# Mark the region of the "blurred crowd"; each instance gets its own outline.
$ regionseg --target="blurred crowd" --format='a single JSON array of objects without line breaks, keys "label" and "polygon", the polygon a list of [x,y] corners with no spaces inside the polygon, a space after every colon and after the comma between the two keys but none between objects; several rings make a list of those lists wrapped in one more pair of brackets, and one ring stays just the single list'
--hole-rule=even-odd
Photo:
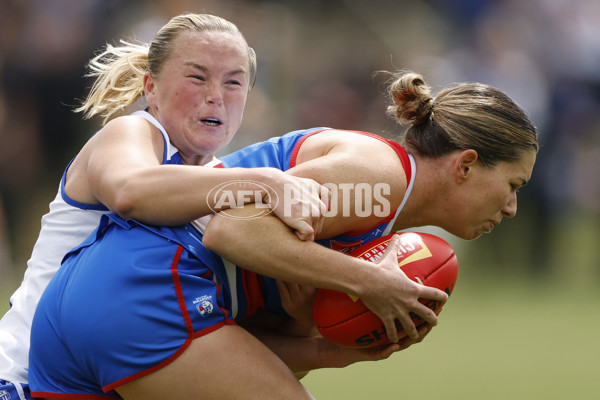
[{"label": "blurred crowd", "polygon": [[[105,43],[116,43],[121,38],[148,41],[170,17],[187,11],[213,13],[236,23],[258,55],[258,80],[249,98],[242,128],[225,152],[296,129],[323,126],[370,131],[393,138],[401,129],[385,116],[384,84],[377,70],[411,69],[423,74],[436,91],[451,82],[478,81],[499,87],[526,109],[540,133],[541,149],[532,181],[520,194],[519,217],[479,241],[475,253],[489,264],[525,268],[532,273],[552,273],[557,247],[565,242],[558,233],[566,229],[583,230],[591,244],[584,249],[589,255],[579,258],[588,270],[600,263],[600,166],[600,3],[596,0],[280,0],[0,0],[0,203],[0,276],[20,277],[38,232],[40,219],[55,194],[63,168],[99,125],[99,120],[84,121],[72,111],[78,100],[84,98],[91,83],[84,75],[86,63]],[[515,253],[523,261],[514,265]],[[583,227],[568,222],[580,221]]]}]

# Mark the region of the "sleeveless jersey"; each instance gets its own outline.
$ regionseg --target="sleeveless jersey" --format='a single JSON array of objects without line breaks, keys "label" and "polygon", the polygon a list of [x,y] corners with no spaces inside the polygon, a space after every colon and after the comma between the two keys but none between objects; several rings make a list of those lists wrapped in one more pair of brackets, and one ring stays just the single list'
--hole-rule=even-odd
[{"label": "sleeveless jersey", "polygon": [[[50,282],[38,305],[31,335],[31,361],[29,377],[33,396],[54,398],[73,393],[90,396],[112,396],[115,388],[157,370],[175,359],[195,338],[203,336],[250,314],[258,307],[281,313],[281,301],[274,280],[256,276],[257,291],[251,299],[239,302],[250,304],[251,308],[238,309],[234,314],[232,301],[236,298],[220,257],[204,248],[201,235],[191,224],[175,227],[156,227],[121,218],[110,212],[102,217],[99,227],[82,244],[66,255],[63,264]],[[252,305],[248,300],[260,300]]]},{"label": "sleeveless jersey", "polygon": [[[154,227],[130,220],[126,221],[112,213],[104,216],[99,228],[80,246],[69,253],[41,301],[32,338],[34,351],[31,373],[32,393],[40,397],[54,397],[59,393],[75,393],[83,387],[87,388],[85,393],[93,395],[112,394],[114,388],[152,372],[174,359],[193,339],[252,314],[261,307],[282,314],[280,297],[274,280],[236,267],[204,248],[200,231],[191,224],[175,227]],[[272,166],[285,170],[295,164],[295,156],[306,134],[286,135],[278,149],[275,138],[265,145],[260,144],[247,154],[257,155],[258,161],[249,166]],[[379,225],[374,229],[351,237],[366,238],[381,234],[388,227]],[[229,166],[247,166],[243,157],[234,162],[236,155],[224,162]],[[101,322],[108,318],[120,328],[119,332]],[[160,332],[162,340],[155,341],[156,332]],[[390,224],[393,214],[385,223]]]},{"label": "sleeveless jersey", "polygon": [[[327,128],[313,128],[313,129],[293,131],[280,137],[272,138],[266,141],[252,145],[231,154],[221,157],[221,164],[216,167],[273,167],[285,171],[295,166],[298,153],[303,142],[310,136],[331,130]],[[368,132],[348,131],[371,137],[379,140],[391,147],[397,154],[403,166],[407,181],[407,189],[403,201],[397,210],[375,226],[362,232],[350,232],[328,239],[316,240],[322,245],[347,254],[363,244],[390,233],[393,224],[411,193],[416,172],[416,165],[413,157],[406,152],[398,143]]]},{"label": "sleeveless jersey", "polygon": [[[50,211],[42,220],[42,229],[28,265],[22,285],[11,298],[11,309],[0,322],[0,378],[13,382],[27,382],[28,339],[34,311],[40,296],[49,281],[58,268],[63,255],[76,246],[96,228],[100,219],[108,210],[102,206],[78,203],[69,198],[64,191],[65,170],[56,199],[50,204]],[[273,280],[238,268],[223,260],[226,280],[218,283],[230,285],[232,318],[240,318],[253,313],[259,308],[268,307],[282,311],[278,306],[278,294]],[[302,142],[310,135],[323,131],[323,128],[303,131],[296,131],[244,149],[225,157],[222,167],[274,167],[285,171],[295,165],[295,158]],[[393,224],[393,214],[387,220],[367,232],[346,234],[326,241],[320,241],[324,245],[339,250],[345,248],[349,251],[360,244],[380,236],[390,229]],[[181,159],[176,148],[171,145],[167,133],[149,113],[142,111],[135,113],[157,126],[163,135],[165,145],[163,164],[181,164]],[[410,192],[415,171],[414,162],[401,147],[395,143],[368,133],[361,133],[381,139],[395,149],[402,161],[410,183],[405,200]],[[203,231],[202,222],[193,225]],[[215,159],[208,166],[213,166],[219,162]]]},{"label": "sleeveless jersey", "polygon": [[[293,131],[281,136],[248,146],[233,153],[220,157],[221,163],[215,166],[224,168],[239,167],[249,168],[258,167],[271,167],[286,171],[296,165],[296,158],[302,144],[308,137],[329,130],[329,128],[315,128],[311,129]],[[401,204],[395,212],[373,227],[362,232],[350,232],[327,239],[317,240],[319,244],[347,254],[351,252],[362,244],[390,233],[396,219],[410,195],[413,186],[416,169],[414,158],[410,155],[397,143],[368,132],[350,131],[380,140],[395,150],[403,166],[407,180],[407,189]],[[266,282],[271,283],[270,278],[265,278],[247,270],[238,268],[228,260],[222,260],[227,279],[233,297],[231,305],[234,317],[239,311],[240,315],[251,314],[260,308],[265,306],[265,301],[261,296],[261,290],[272,289],[272,286],[263,284]],[[276,289],[274,293],[269,293],[269,298],[278,297]]]},{"label": "sleeveless jersey", "polygon": [[[65,191],[66,172],[71,164],[70,162],[63,174],[56,197],[49,205],[49,212],[42,217],[40,233],[28,262],[22,283],[10,298],[11,309],[0,319],[0,379],[12,382],[28,382],[27,373],[29,346],[29,339],[32,319],[39,299],[51,278],[56,273],[65,254],[84,240],[97,227],[102,215],[109,211],[102,205],[80,203],[68,197]],[[170,143],[168,135],[155,118],[145,111],[140,111],[133,113],[156,125],[163,135],[164,145],[163,164],[181,164],[181,158],[176,148]]]}]

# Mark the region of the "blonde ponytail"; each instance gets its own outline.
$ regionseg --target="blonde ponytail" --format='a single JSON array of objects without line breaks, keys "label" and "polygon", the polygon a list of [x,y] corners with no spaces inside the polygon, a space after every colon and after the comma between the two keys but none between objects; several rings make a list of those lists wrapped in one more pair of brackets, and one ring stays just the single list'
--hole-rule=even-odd
[{"label": "blonde ponytail", "polygon": [[83,112],[86,119],[99,115],[103,117],[103,123],[107,122],[111,116],[137,101],[144,93],[143,82],[144,76],[148,69],[148,56],[149,46],[145,44],[135,44],[120,40],[121,46],[116,47],[108,44],[105,50],[91,60],[88,66],[90,72],[85,76],[96,78],[88,96],[81,106],[74,112]]}]

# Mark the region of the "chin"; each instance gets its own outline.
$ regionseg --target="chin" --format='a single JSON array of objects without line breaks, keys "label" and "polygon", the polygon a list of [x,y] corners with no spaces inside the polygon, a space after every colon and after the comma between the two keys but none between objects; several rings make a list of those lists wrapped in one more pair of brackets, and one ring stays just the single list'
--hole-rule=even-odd
[{"label": "chin", "polygon": [[462,239],[467,240],[473,240],[478,238],[481,236],[486,232],[479,230],[477,231],[463,232],[457,233],[449,232],[457,236]]},{"label": "chin", "polygon": [[473,240],[481,237],[485,233],[489,233],[484,227],[480,226],[476,226],[472,225],[467,227],[463,226],[458,226],[450,227],[438,226],[445,230],[449,233],[461,239],[466,240]]}]

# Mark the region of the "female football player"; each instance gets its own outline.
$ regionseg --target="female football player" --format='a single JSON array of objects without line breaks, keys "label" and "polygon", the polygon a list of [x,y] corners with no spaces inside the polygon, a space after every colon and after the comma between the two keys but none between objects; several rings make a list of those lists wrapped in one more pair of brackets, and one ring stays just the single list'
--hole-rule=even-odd
[{"label": "female football player", "polygon": [[336,289],[360,297],[368,307],[375,293],[387,292],[392,297],[382,319],[392,342],[398,339],[394,321],[398,319],[409,336],[409,341],[391,345],[371,358],[383,357],[420,339],[427,331],[417,332],[408,314],[419,313],[431,326],[438,322],[433,313],[416,300],[422,296],[445,302],[445,294],[411,283],[396,266],[397,243],[391,243],[386,256],[377,266],[327,248],[350,248],[387,232],[425,225],[436,225],[464,239],[473,239],[493,229],[504,218],[517,215],[517,190],[530,180],[538,148],[537,134],[524,112],[504,93],[488,85],[467,83],[451,86],[434,96],[419,74],[397,73],[390,85],[391,113],[400,123],[411,123],[400,145],[369,133],[326,129],[299,130],[222,158],[222,166],[275,165],[293,175],[310,178],[333,189],[331,207],[316,238],[320,243],[302,241],[284,224],[255,205],[220,212],[204,228],[189,224],[175,228],[154,226],[110,214],[104,217],[98,229],[80,246],[70,252],[42,298],[34,320],[30,369],[32,390],[35,396],[51,398],[86,398],[118,395],[126,399],[193,398],[216,398],[307,399],[311,398],[293,373],[324,367],[342,366],[360,359],[355,353],[336,348],[317,338],[280,326],[250,332],[237,323],[262,309],[280,314],[289,294],[276,281]]}]

